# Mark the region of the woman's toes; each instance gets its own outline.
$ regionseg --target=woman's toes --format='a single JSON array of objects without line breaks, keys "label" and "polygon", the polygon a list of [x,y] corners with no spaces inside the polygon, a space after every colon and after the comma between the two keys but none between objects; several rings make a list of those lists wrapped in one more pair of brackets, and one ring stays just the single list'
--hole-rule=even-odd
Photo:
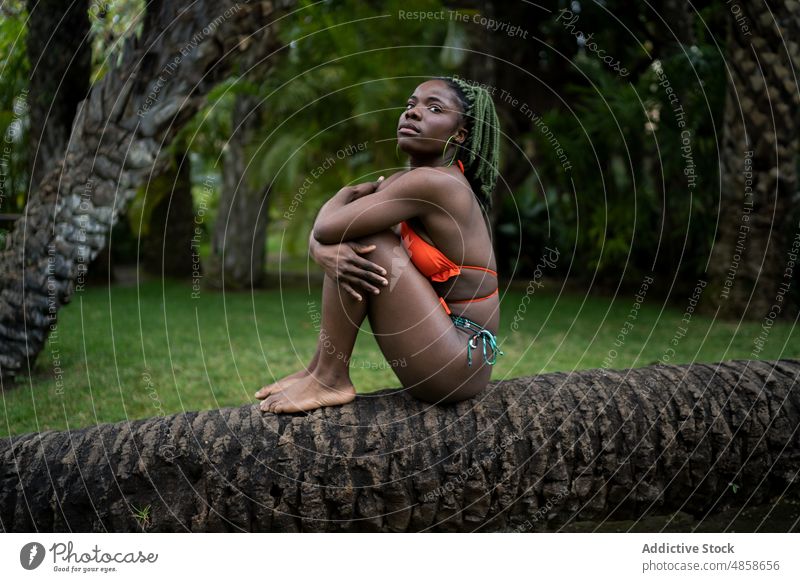
[{"label": "woman's toes", "polygon": [[276,384],[271,384],[261,388],[260,390],[256,392],[255,397],[258,399],[263,399],[267,397],[275,392]]},{"label": "woman's toes", "polygon": [[263,409],[267,411],[274,412],[274,406],[282,400],[283,396],[280,392],[272,395],[265,400],[263,405]]}]

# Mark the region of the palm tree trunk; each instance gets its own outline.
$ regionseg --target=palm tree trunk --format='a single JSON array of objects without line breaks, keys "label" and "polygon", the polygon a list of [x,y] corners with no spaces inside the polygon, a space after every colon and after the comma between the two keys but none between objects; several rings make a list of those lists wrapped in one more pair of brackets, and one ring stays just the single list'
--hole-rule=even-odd
[{"label": "palm tree trunk", "polygon": [[733,507],[748,506],[798,494],[800,403],[800,360],[732,361],[718,364],[660,365],[637,369],[554,373],[493,383],[478,399],[434,408],[397,390],[362,398],[349,405],[295,415],[262,414],[254,405],[97,426],[77,431],[30,434],[0,440],[0,525],[6,531],[378,531],[540,531],[588,520],[633,518],[682,511],[699,517]]},{"label": "palm tree trunk", "polygon": [[90,28],[89,13],[89,2],[85,0],[66,3],[61,0],[27,0],[27,8],[29,15],[26,47],[31,69],[29,88],[30,102],[30,133],[28,151],[31,182],[35,189],[46,172],[55,166],[64,153],[78,105],[90,89],[91,65],[91,44],[88,38]]},{"label": "palm tree trunk", "polygon": [[[731,76],[726,97],[721,147],[722,183],[718,234],[709,264],[709,293],[723,317],[763,319],[774,305],[782,303],[787,307],[789,302],[784,300],[785,287],[792,279],[783,277],[787,264],[790,238],[795,236],[790,224],[792,200],[798,189],[797,172],[800,120],[800,97],[792,72],[800,68],[800,45],[787,40],[800,38],[800,20],[791,2],[770,2],[771,10],[766,10],[761,0],[747,0],[731,5],[742,11],[732,15],[728,37],[726,66]],[[791,311],[778,308],[778,316],[793,316]]]},{"label": "palm tree trunk", "polygon": [[266,242],[269,207],[268,186],[254,182],[253,151],[260,138],[260,132],[263,128],[259,111],[259,99],[253,95],[241,94],[236,96],[233,110],[232,125],[234,132],[227,143],[221,198],[213,229],[211,249],[205,283],[213,288],[232,290],[247,290],[264,285],[266,256]]},{"label": "palm tree trunk", "polygon": [[171,163],[161,175],[153,177],[147,186],[149,196],[153,196],[159,199],[151,214],[147,234],[141,242],[141,267],[150,274],[179,279],[190,279],[193,273],[192,252],[191,246],[195,228],[193,202],[191,188],[191,160],[186,147],[179,147],[172,157]]},{"label": "palm tree trunk", "polygon": [[29,372],[56,322],[58,309],[82,286],[82,273],[106,243],[109,231],[135,193],[135,188],[152,173],[158,174],[165,161],[157,155],[201,106],[208,91],[231,71],[237,52],[254,51],[264,57],[277,48],[274,28],[270,23],[295,2],[289,1],[239,3],[232,0],[199,0],[192,2],[149,2],[141,38],[127,37],[119,66],[107,73],[80,105],[65,158],[44,177],[39,187],[30,193],[24,218],[18,220],[0,257],[0,384],[20,372]]}]

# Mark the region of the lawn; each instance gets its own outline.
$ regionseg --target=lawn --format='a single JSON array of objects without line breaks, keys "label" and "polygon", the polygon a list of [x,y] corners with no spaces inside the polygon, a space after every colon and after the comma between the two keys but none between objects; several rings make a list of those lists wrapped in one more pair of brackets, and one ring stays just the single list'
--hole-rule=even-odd
[{"label": "lawn", "polygon": [[[2,393],[2,436],[53,429],[73,429],[99,423],[254,403],[253,393],[263,384],[294,371],[313,356],[317,334],[312,313],[320,307],[320,287],[295,286],[243,294],[222,294],[203,290],[195,300],[190,283],[154,280],[135,286],[97,287],[80,293],[60,312],[58,327],[37,360],[31,376],[20,377],[18,384]],[[561,294],[546,287],[530,296],[524,312],[518,311],[525,289],[504,291],[498,340],[505,355],[498,358],[493,379],[599,367],[621,368],[645,366],[661,360],[672,363],[707,362],[751,358],[755,340],[762,331],[760,322],[742,324],[721,322],[694,315],[687,326],[682,320],[684,309],[663,307],[662,302],[647,297],[633,322],[629,317],[634,300],[630,297],[589,297]],[[400,386],[369,333],[360,333],[353,356],[351,377],[360,393]],[[800,355],[800,340],[791,323],[775,323],[757,359],[775,359]],[[627,335],[619,335],[627,320]]]}]

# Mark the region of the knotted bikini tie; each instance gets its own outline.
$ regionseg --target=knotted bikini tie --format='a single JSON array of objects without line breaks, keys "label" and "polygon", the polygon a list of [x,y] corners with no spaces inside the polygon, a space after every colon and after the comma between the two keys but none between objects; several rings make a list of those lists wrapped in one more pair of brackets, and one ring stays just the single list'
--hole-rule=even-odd
[{"label": "knotted bikini tie", "polygon": [[[468,345],[468,365],[471,366],[471,350],[477,348],[477,341],[482,340],[483,356],[485,361],[490,365],[494,365],[498,355],[506,355],[497,347],[496,338],[492,333],[475,322],[462,316],[457,316],[451,315],[454,324],[465,329],[477,329],[478,331],[469,338]],[[487,341],[491,352],[491,359],[487,358]]]}]

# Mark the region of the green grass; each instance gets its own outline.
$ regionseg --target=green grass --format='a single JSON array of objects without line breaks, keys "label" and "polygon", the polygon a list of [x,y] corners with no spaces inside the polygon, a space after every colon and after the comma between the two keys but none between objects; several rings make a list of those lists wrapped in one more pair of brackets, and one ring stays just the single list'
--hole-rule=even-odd
[{"label": "green grass", "polygon": [[[297,370],[313,356],[317,335],[307,302],[320,306],[320,288],[294,287],[251,293],[224,295],[203,290],[198,299],[192,299],[190,283],[151,281],[136,287],[94,288],[73,296],[73,301],[60,311],[58,328],[38,358],[31,376],[20,377],[17,386],[2,393],[2,436],[52,429],[73,429],[99,423],[254,403],[253,393],[263,384]],[[754,340],[761,331],[760,322],[736,324],[693,315],[687,334],[673,347],[670,342],[681,323],[683,309],[662,308],[661,303],[648,296],[622,346],[613,344],[631,309],[633,298],[588,298],[535,291],[516,332],[510,327],[525,290],[507,292],[502,301],[502,321],[497,338],[505,355],[499,358],[492,378],[496,380],[554,371],[568,371],[599,367],[621,368],[645,366],[660,360],[669,347],[676,349],[670,363],[709,362],[733,359],[750,359]],[[369,333],[360,333],[356,344],[350,376],[360,393],[400,385]],[[775,323],[759,359],[775,359],[800,355],[800,334],[792,334],[792,323]],[[54,363],[60,363],[63,386],[57,386]],[[618,351],[616,357],[607,361],[611,349]]]}]

